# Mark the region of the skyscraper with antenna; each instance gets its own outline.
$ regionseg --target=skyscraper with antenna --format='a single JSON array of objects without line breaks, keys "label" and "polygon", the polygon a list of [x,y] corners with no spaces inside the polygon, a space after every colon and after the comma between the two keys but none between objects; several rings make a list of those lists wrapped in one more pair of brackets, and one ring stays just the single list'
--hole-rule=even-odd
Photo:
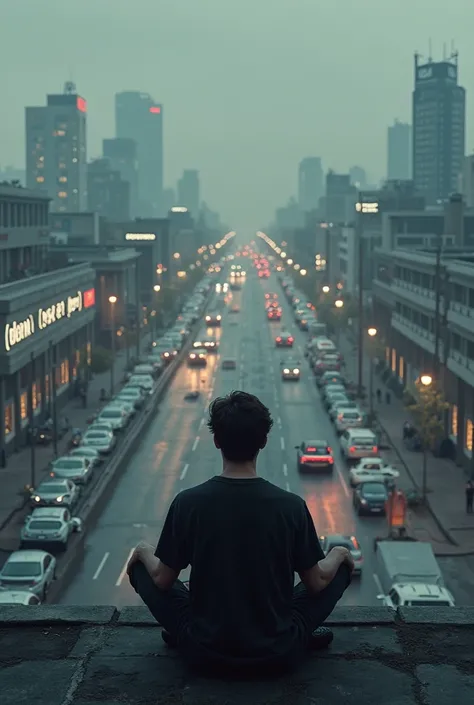
[{"label": "skyscraper with antenna", "polygon": [[458,53],[453,49],[448,57],[444,50],[443,61],[434,62],[431,56],[431,39],[428,59],[415,52],[414,63],[415,83],[412,102],[413,118],[413,176],[417,190],[425,196],[428,205],[435,205],[441,203],[458,190],[459,178],[462,171],[465,151],[465,90],[458,82]]}]

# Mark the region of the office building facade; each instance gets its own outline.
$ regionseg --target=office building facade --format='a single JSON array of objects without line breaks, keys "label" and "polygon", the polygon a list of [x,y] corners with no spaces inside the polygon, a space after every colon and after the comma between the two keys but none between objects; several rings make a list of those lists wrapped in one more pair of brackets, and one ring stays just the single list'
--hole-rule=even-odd
[{"label": "office building facade", "polygon": [[424,195],[428,205],[434,205],[445,200],[454,192],[458,191],[465,153],[465,89],[458,84],[458,68],[457,53],[449,59],[439,62],[429,61],[422,63],[419,56],[415,54],[415,87],[413,93],[413,177],[418,191]]},{"label": "office building facade", "polygon": [[140,216],[138,205],[138,173],[137,146],[135,141],[131,139],[121,138],[103,139],[103,156],[109,160],[111,169],[120,173],[122,180],[129,183],[130,187],[130,217],[133,218]]},{"label": "office building facade", "polygon": [[387,134],[387,176],[388,180],[410,180],[412,177],[412,129],[410,124],[395,120],[394,124],[388,127]]},{"label": "office building facade", "polygon": [[26,179],[28,188],[45,190],[51,201],[51,212],[82,211],[87,209],[87,172],[86,121],[87,105],[85,99],[78,95],[74,84],[66,82],[63,94],[47,95],[47,105],[42,107],[26,107]]},{"label": "office building facade", "polygon": [[163,189],[163,106],[156,103],[149,94],[136,91],[125,91],[115,95],[116,137],[120,139],[131,139],[136,143],[138,171],[138,208],[140,217],[155,218],[163,215],[162,197]]},{"label": "office building facade", "polygon": [[177,186],[177,193],[178,203],[173,204],[177,206],[186,207],[194,219],[197,219],[199,215],[200,193],[199,172],[196,170],[184,170],[182,176],[178,181]]},{"label": "office building facade", "polygon": [[110,160],[105,158],[95,160],[88,165],[88,211],[95,212],[111,221],[123,222],[130,218],[130,186],[129,182],[123,180],[119,171],[112,169]]},{"label": "office building facade", "polygon": [[319,199],[323,196],[324,190],[324,175],[320,157],[306,157],[300,162],[298,172],[298,201],[300,209],[304,212],[309,212],[317,209],[319,204]]}]

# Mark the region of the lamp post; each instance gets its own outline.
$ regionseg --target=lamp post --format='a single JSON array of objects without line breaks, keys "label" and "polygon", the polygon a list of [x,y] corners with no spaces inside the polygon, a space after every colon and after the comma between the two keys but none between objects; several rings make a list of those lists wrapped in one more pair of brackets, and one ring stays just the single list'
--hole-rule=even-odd
[{"label": "lamp post", "polygon": [[114,385],[115,351],[115,338],[116,334],[115,325],[115,306],[118,300],[117,296],[111,295],[108,300],[111,306],[110,313],[111,335],[111,344],[112,360],[111,364],[110,391],[110,396],[113,397],[115,383]]},{"label": "lamp post", "polygon": [[[422,495],[423,503],[426,503],[427,491],[427,456],[426,439],[424,436],[422,440],[423,446],[423,455],[422,478]],[[425,388],[429,388],[433,384],[433,379],[431,375],[428,374],[424,374],[419,377],[421,383]]]},{"label": "lamp post", "polygon": [[[374,371],[373,347],[371,344],[370,349],[370,365],[369,388],[369,403],[370,415],[372,419],[374,412],[373,395]],[[367,332],[372,342],[377,335],[377,329],[374,327],[370,327]]]},{"label": "lamp post", "polygon": [[[342,310],[344,306],[344,301],[341,299],[336,299],[334,303],[337,312],[338,311],[342,311]],[[337,321],[336,336],[336,343],[339,349],[340,335],[340,322],[338,317]]]},{"label": "lamp post", "polygon": [[154,300],[155,308],[154,325],[154,329],[153,334],[155,339],[157,337],[158,329],[158,293],[160,292],[161,288],[162,287],[158,284],[153,285],[154,295],[155,293]]}]

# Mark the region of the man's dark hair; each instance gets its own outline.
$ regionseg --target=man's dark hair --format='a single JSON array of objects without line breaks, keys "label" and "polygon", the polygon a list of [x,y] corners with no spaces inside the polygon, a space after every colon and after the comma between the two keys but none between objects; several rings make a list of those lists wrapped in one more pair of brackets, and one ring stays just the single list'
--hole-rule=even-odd
[{"label": "man's dark hair", "polygon": [[273,423],[269,409],[255,396],[242,391],[233,391],[226,396],[216,398],[209,407],[209,415],[208,426],[225,458],[232,462],[245,462],[252,461],[264,446]]}]

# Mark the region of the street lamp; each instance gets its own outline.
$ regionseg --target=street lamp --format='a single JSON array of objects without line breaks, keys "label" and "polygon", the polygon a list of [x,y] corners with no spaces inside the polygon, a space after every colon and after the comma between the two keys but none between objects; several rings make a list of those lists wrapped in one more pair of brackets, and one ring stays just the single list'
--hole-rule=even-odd
[{"label": "street lamp", "polygon": [[327,285],[325,285],[322,287],[322,291],[324,294],[328,294],[330,291],[330,287]]},{"label": "street lamp", "polygon": [[338,309],[342,309],[344,305],[344,301],[340,299],[337,299],[335,302],[335,307]]},{"label": "street lamp", "polygon": [[307,274],[307,270],[305,269],[301,269],[300,271],[300,275],[303,276],[305,276]]},{"label": "street lamp", "polygon": [[[158,301],[158,293],[159,293],[161,289],[161,285],[160,284],[156,284],[153,286],[153,290],[155,295],[155,305],[154,328],[154,337],[156,338],[158,330],[158,317],[159,313],[158,308],[159,308]],[[161,311],[160,314],[161,316]]]},{"label": "street lamp", "polygon": [[114,387],[114,379],[115,357],[115,338],[116,334],[115,325],[115,305],[119,299],[114,295],[110,295],[108,299],[111,306],[110,318],[111,324],[111,343],[112,359],[111,363],[110,390],[110,396],[113,397]]},{"label": "street lamp", "polygon": [[[369,389],[369,396],[370,414],[372,420],[374,412],[373,397],[374,371],[374,365],[373,350],[371,345],[370,356],[370,366]],[[371,340],[374,340],[377,335],[377,329],[374,327],[370,327],[367,332]]]},{"label": "street lamp", "polygon": [[[422,495],[423,503],[426,503],[427,493],[427,458],[426,437],[422,438],[423,452],[422,479]],[[427,374],[421,374],[419,380],[425,389],[427,389],[432,385],[433,379],[431,375]],[[423,434],[425,436],[427,435],[424,432]]]}]

